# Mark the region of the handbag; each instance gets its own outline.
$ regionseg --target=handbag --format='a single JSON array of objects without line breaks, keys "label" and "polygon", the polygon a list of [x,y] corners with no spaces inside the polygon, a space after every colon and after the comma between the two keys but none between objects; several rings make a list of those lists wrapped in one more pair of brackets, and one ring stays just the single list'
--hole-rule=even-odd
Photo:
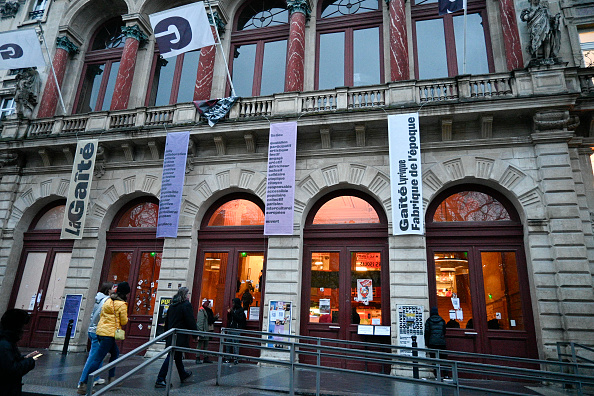
[{"label": "handbag", "polygon": [[114,337],[116,341],[120,341],[125,339],[125,331],[121,328],[118,320],[118,316],[115,308],[115,304],[113,300],[112,299],[112,303],[114,308],[114,314],[117,328],[116,328]]}]

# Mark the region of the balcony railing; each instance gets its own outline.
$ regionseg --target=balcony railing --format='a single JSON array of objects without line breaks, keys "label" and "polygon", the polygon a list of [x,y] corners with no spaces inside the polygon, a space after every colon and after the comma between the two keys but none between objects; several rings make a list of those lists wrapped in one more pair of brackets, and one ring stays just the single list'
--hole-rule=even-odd
[{"label": "balcony railing", "polygon": [[[228,119],[245,119],[271,116],[342,112],[373,108],[414,107],[418,105],[461,102],[469,103],[504,98],[517,98],[544,95],[575,93],[586,97],[594,94],[594,69],[584,68],[559,68],[555,69],[520,71],[482,75],[465,75],[452,78],[416,81],[412,80],[365,87],[341,87],[330,90],[282,93],[268,96],[241,98],[231,110]],[[4,121],[2,128],[2,138],[18,137],[25,129],[27,138],[70,133],[81,133],[114,129],[139,128],[150,126],[194,124],[201,120],[192,102],[167,106],[73,115],[27,121],[14,119]],[[547,81],[557,78],[559,89],[552,89],[550,84],[542,84],[538,81],[541,77]],[[25,121],[29,125],[24,128]]]}]

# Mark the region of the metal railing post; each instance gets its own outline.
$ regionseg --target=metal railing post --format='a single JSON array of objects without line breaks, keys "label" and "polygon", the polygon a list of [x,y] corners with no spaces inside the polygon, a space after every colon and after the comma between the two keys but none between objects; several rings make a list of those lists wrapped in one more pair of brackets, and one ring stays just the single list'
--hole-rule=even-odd
[{"label": "metal railing post", "polygon": [[[220,381],[222,372],[222,367],[223,355],[222,355],[224,347],[225,338],[221,337],[219,340],[219,352],[217,368],[216,381],[216,386],[220,385]],[[221,329],[221,334],[224,335],[226,334],[226,329],[222,328],[224,329]]]},{"label": "metal railing post", "polygon": [[452,367],[452,376],[455,386],[456,386],[455,395],[458,396],[460,395],[460,386],[458,374],[458,363],[455,361],[454,360]]},{"label": "metal railing post", "polygon": [[294,382],[295,362],[295,343],[291,343],[290,348],[290,361],[291,365],[290,370],[290,396],[294,396],[295,395]]},{"label": "metal railing post", "polygon": [[436,356],[437,360],[436,365],[436,379],[437,381],[441,381],[442,376],[441,369],[441,362],[440,351],[438,350],[436,350]]},{"label": "metal railing post", "polygon": [[317,353],[317,361],[316,361],[318,368],[316,371],[316,396],[320,396],[321,378],[321,374],[319,368],[321,364],[321,354],[319,346],[321,346],[321,340],[318,336],[317,343],[318,348],[316,349]]},{"label": "metal railing post", "polygon": [[170,344],[172,348],[169,352],[169,358],[167,375],[166,382],[166,395],[169,396],[170,389],[172,380],[172,371],[173,363],[175,355],[175,348],[177,337],[177,329],[175,329],[173,334],[171,338],[171,344]]},{"label": "metal railing post", "polygon": [[[412,341],[412,347],[416,349],[412,349],[412,356],[414,357],[418,357],[418,351],[416,348],[418,347],[417,340],[417,336],[414,335],[411,337]],[[417,361],[413,361],[413,378],[418,379],[419,379],[419,368],[417,364],[418,363]]]}]

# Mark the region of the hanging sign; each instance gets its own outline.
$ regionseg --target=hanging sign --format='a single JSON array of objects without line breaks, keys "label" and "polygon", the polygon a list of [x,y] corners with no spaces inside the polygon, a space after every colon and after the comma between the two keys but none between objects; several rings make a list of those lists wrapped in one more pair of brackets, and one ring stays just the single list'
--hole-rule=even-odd
[{"label": "hanging sign", "polygon": [[17,69],[31,67],[36,67],[41,70],[46,66],[41,47],[40,42],[35,29],[19,29],[0,33],[0,70]]},{"label": "hanging sign", "polygon": [[163,166],[162,180],[156,236],[176,238],[177,234],[182,195],[185,176],[187,154],[189,139],[189,131],[167,134]]},{"label": "hanging sign", "polygon": [[98,140],[96,139],[78,141],[73,166],[69,188],[61,233],[61,239],[82,239],[82,236],[89,202],[91,185],[93,177]]},{"label": "hanging sign", "polygon": [[391,191],[393,235],[417,234],[422,235],[424,231],[424,220],[422,200],[422,175],[421,168],[420,135],[418,119],[418,113],[407,113],[409,114],[392,115],[388,116],[388,125]]},{"label": "hanging sign", "polygon": [[295,179],[297,122],[286,122],[271,124],[269,143],[266,200],[264,235],[293,235],[293,218]]}]

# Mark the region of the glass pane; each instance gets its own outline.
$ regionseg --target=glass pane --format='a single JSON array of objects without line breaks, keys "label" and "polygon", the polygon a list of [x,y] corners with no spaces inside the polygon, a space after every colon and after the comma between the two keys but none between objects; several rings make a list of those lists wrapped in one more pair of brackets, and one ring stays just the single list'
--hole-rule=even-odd
[{"label": "glass pane", "polygon": [[248,320],[259,320],[259,310],[257,313],[253,310],[253,315],[250,314],[250,307],[261,307],[261,290],[260,292],[264,258],[264,254],[260,252],[255,253],[239,252],[238,263],[237,285],[235,297],[240,299]]},{"label": "glass pane", "polygon": [[197,79],[197,73],[200,54],[200,50],[195,51],[184,53],[184,57],[181,74],[178,94],[177,103],[192,102],[194,97],[194,90]]},{"label": "glass pane", "polygon": [[158,215],[158,204],[146,202],[135,206],[127,210],[118,222],[117,227],[156,227]]},{"label": "glass pane", "polygon": [[110,264],[109,271],[106,281],[115,283],[119,283],[125,281],[129,281],[130,271],[132,256],[132,252],[113,252],[112,255]]},{"label": "glass pane", "polygon": [[110,107],[115,87],[117,75],[118,73],[120,62],[112,62],[108,80],[106,88],[104,100],[103,99],[102,111],[110,110]]},{"label": "glass pane", "polygon": [[84,78],[83,85],[81,92],[81,96],[77,110],[78,113],[85,113],[95,111],[97,100],[102,79],[102,74],[105,69],[105,64],[89,64],[87,67]]},{"label": "glass pane", "polygon": [[155,73],[153,81],[153,86],[156,91],[154,94],[154,101],[151,105],[160,106],[168,105],[170,101],[172,87],[173,83],[174,73],[178,57],[172,57],[174,58],[164,59],[160,58],[157,60],[157,64],[155,68]]},{"label": "glass pane", "polygon": [[36,224],[34,228],[36,230],[61,229],[64,216],[65,205],[60,205],[50,209],[42,215]]},{"label": "glass pane", "polygon": [[253,95],[252,91],[253,85],[253,80],[255,64],[256,44],[246,45],[236,46],[234,51],[233,68],[233,74],[232,79],[236,93],[239,96],[249,97]]},{"label": "glass pane", "polygon": [[17,296],[14,308],[26,310],[33,310],[35,303],[44,266],[47,254],[46,252],[38,252],[34,253],[28,253]]},{"label": "glass pane", "polygon": [[338,86],[344,86],[344,69],[345,57],[344,53],[345,47],[345,32],[336,32],[338,33],[320,34],[319,64],[319,89],[327,89],[334,88]]},{"label": "glass pane", "polygon": [[283,0],[265,0],[261,2],[253,1],[249,6],[244,8],[239,17],[237,29],[239,31],[275,26],[285,24],[287,24],[289,20],[289,13],[286,4]]},{"label": "glass pane", "polygon": [[379,3],[378,0],[324,0],[322,7],[322,11],[321,18],[327,18],[336,17],[374,11],[378,11],[378,7]]},{"label": "glass pane", "polygon": [[226,272],[228,260],[228,253],[205,253],[204,264],[202,276],[202,281],[200,301],[204,298],[212,300],[212,309],[215,314],[218,314],[222,317],[229,302],[225,302],[224,300],[226,277]]},{"label": "glass pane", "polygon": [[91,47],[92,51],[106,49],[123,47],[125,43],[125,37],[121,30],[121,28],[125,25],[120,16],[111,20],[101,27],[96,34]]},{"label": "glass pane", "polygon": [[[483,23],[481,14],[476,13],[467,15],[467,55],[466,74],[485,74],[489,73]],[[463,38],[464,32],[464,16],[453,16],[454,31],[454,35],[456,43],[456,50],[459,74],[463,74],[463,66],[464,42]]]},{"label": "glass pane", "polygon": [[[447,322],[445,327],[454,328],[474,328],[472,315],[472,307],[469,271],[468,256],[467,252],[435,252],[434,258],[436,269],[436,284],[437,304],[439,311],[439,315]],[[452,301],[452,297],[459,297],[460,308],[456,313],[456,319],[450,319],[450,310],[455,310]]]},{"label": "glass pane", "polygon": [[70,252],[63,252],[61,253],[56,253],[54,259],[51,276],[48,284],[45,299],[43,305],[43,311],[59,311],[62,297],[64,292],[65,283],[72,253]]},{"label": "glass pane", "polygon": [[354,73],[353,78],[354,86],[360,86],[378,84],[380,83],[380,55],[379,32],[379,27],[353,31]]},{"label": "glass pane", "polygon": [[417,62],[420,79],[428,79],[446,77],[448,76],[444,28],[443,23],[443,18],[419,21],[416,22]]},{"label": "glass pane", "polygon": [[487,329],[524,330],[524,323],[522,311],[522,302],[519,285],[516,257],[514,252],[481,252],[481,256],[487,317]]},{"label": "glass pane", "polygon": [[341,196],[332,199],[325,203],[317,212],[313,220],[313,224],[333,224],[380,223],[379,218],[374,208],[369,203],[362,199],[354,196]]},{"label": "glass pane", "polygon": [[339,252],[312,252],[311,263],[311,271],[310,318],[309,322],[322,323],[339,323]]},{"label": "glass pane", "polygon": [[381,253],[377,252],[351,252],[351,324],[382,325],[381,298]]},{"label": "glass pane", "polygon": [[208,226],[236,226],[259,225],[264,225],[264,214],[261,208],[253,202],[242,199],[237,199],[227,202],[222,205],[214,212],[209,221]]},{"label": "glass pane", "polygon": [[439,206],[434,215],[433,221],[439,222],[470,221],[498,221],[511,220],[510,215],[500,202],[491,196],[477,191],[466,191],[454,194],[445,199]]},{"label": "glass pane", "polygon": [[144,315],[152,315],[155,303],[162,256],[162,252],[142,252],[140,266],[139,270],[133,309],[133,314]]},{"label": "glass pane", "polygon": [[263,60],[261,90],[260,95],[270,95],[275,93],[284,92],[285,76],[287,49],[287,40],[280,40],[282,41],[269,42],[265,43]]}]

